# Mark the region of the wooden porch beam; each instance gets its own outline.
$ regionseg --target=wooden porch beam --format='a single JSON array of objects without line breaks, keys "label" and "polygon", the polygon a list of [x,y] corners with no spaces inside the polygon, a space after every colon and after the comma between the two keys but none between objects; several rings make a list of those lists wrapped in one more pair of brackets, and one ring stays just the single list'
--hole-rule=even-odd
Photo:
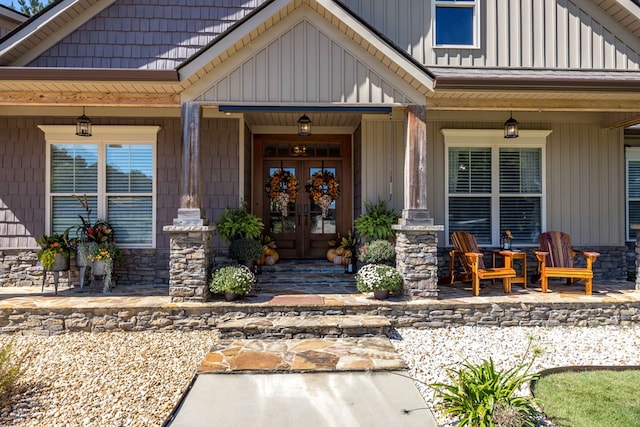
[{"label": "wooden porch beam", "polygon": [[200,147],[200,131],[202,114],[202,110],[199,103],[190,102],[182,104],[182,145],[183,149],[181,179],[180,208],[193,209],[200,209],[202,205],[201,170]]},{"label": "wooden porch beam", "polygon": [[590,98],[578,99],[525,98],[519,99],[503,97],[496,95],[491,97],[465,98],[463,94],[452,98],[428,98],[428,110],[487,111],[537,111],[596,112],[638,112],[638,106],[640,102],[640,96],[626,99],[621,98],[615,99]]},{"label": "wooden porch beam", "polygon": [[113,92],[106,93],[88,92],[40,92],[36,93],[32,92],[0,92],[0,105],[27,105],[32,106],[65,105],[104,106],[110,105],[144,107],[144,106],[163,107],[176,107],[180,105],[180,95],[171,93],[135,93]]}]

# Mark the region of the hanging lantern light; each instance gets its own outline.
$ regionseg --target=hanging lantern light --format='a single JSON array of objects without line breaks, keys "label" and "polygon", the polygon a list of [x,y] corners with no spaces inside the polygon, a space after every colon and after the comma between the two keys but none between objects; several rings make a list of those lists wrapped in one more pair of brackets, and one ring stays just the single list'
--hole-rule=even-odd
[{"label": "hanging lantern light", "polygon": [[512,114],[510,114],[510,118],[504,123],[504,138],[517,138],[518,136],[519,128],[519,124],[517,120],[513,119]]},{"label": "hanging lantern light", "polygon": [[83,107],[83,114],[77,119],[76,124],[76,135],[79,136],[88,137],[92,136],[92,123],[90,119],[85,115],[85,107]]},{"label": "hanging lantern light", "polygon": [[312,123],[309,117],[304,114],[299,118],[298,123],[298,135],[301,136],[310,136],[311,134],[311,123]]}]

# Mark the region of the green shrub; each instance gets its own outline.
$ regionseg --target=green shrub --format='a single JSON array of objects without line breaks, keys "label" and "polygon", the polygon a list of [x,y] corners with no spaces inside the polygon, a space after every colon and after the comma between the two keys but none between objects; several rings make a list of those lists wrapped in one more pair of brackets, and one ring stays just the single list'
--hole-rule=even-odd
[{"label": "green shrub", "polygon": [[235,260],[240,261],[256,260],[262,257],[264,253],[261,243],[259,241],[252,238],[241,238],[232,241],[229,246],[229,257]]},{"label": "green shrub", "polygon": [[498,426],[502,427],[521,426],[535,426],[540,413],[536,406],[537,402],[533,397],[515,395],[519,388],[526,383],[539,377],[537,374],[530,374],[529,371],[536,357],[536,353],[528,363],[524,361],[530,352],[531,341],[520,364],[506,371],[500,371],[496,369],[492,358],[482,360],[479,364],[472,364],[466,358],[461,369],[447,369],[451,384],[441,383],[429,384],[435,391],[435,396],[442,400],[443,415],[450,415],[458,418],[458,426]]},{"label": "green shrub", "polygon": [[374,241],[367,242],[358,248],[358,259],[364,263],[392,263],[395,259],[395,249],[392,243],[387,240],[372,240]]},{"label": "green shrub", "polygon": [[260,236],[265,225],[260,218],[248,212],[246,205],[243,204],[242,207],[235,209],[226,209],[220,219],[215,225],[219,235],[225,240],[232,241],[241,238],[247,238],[258,239]]},{"label": "green shrub", "polygon": [[399,214],[393,210],[388,208],[387,201],[383,200],[379,200],[375,204],[371,202],[365,202],[365,213],[363,214],[354,221],[355,227],[359,235],[366,240],[393,240],[395,234],[391,226],[397,223]]},{"label": "green shrub", "polygon": [[28,367],[29,355],[28,349],[21,353],[16,353],[13,349],[13,340],[4,346],[0,346],[0,402],[7,402],[10,396],[14,393],[17,388],[17,383],[19,379],[24,373]]}]

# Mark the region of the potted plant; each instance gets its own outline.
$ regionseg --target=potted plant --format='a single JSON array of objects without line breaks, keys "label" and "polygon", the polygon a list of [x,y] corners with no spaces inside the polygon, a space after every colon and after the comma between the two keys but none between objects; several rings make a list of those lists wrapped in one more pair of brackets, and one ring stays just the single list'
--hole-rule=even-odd
[{"label": "potted plant", "polygon": [[357,218],[354,222],[355,227],[360,237],[367,241],[372,240],[394,240],[395,234],[392,225],[396,224],[400,215],[392,209],[388,208],[387,201],[383,200],[379,200],[375,204],[371,202],[365,202],[365,208],[366,212]]},{"label": "potted plant", "polygon": [[273,265],[278,262],[279,258],[279,254],[276,250],[277,246],[275,242],[271,237],[267,235],[263,235],[260,240],[262,245],[263,255],[257,259],[257,263],[259,266],[264,265]]},{"label": "potted plant", "polygon": [[357,289],[361,292],[373,292],[376,299],[383,299],[388,297],[390,293],[394,293],[398,292],[402,289],[403,281],[401,274],[393,267],[382,264],[368,264],[361,267],[356,276],[356,281]]},{"label": "potted plant", "polygon": [[229,301],[234,300],[241,296],[247,295],[252,289],[255,279],[253,272],[246,265],[232,265],[219,268],[213,272],[211,281],[209,287],[212,293],[225,293],[225,298]]},{"label": "potted plant", "polygon": [[259,238],[264,226],[264,224],[260,218],[248,212],[245,203],[239,208],[232,209],[228,207],[215,225],[219,235],[222,239],[230,242],[242,238],[248,238],[255,239]]},{"label": "potted plant", "polygon": [[103,242],[95,245],[95,252],[89,255],[92,262],[92,275],[94,276],[103,277],[103,292],[108,294],[111,290],[113,268],[114,264],[123,259],[123,251],[114,242]]},{"label": "potted plant", "polygon": [[112,242],[114,236],[113,229],[107,221],[102,219],[97,219],[93,223],[91,220],[91,212],[86,194],[81,197],[73,194],[73,196],[85,210],[87,216],[78,215],[82,225],[73,226],[68,228],[65,233],[70,234],[73,230],[76,236],[72,239],[73,244],[76,249],[76,264],[81,267],[85,266],[91,262],[91,256],[97,252],[97,245],[106,242]]},{"label": "potted plant", "polygon": [[67,238],[66,234],[54,233],[50,235],[43,235],[36,238],[36,242],[41,248],[37,255],[38,260],[42,263],[44,269],[50,271],[64,271],[69,270],[70,265],[69,260],[71,249],[71,245]]},{"label": "potted plant", "polygon": [[365,243],[358,248],[357,254],[358,258],[362,263],[369,264],[382,264],[393,265],[395,260],[396,255],[394,246],[389,240],[372,240]]},{"label": "potted plant", "polygon": [[263,247],[259,241],[253,238],[245,238],[234,239],[229,246],[229,257],[252,268],[256,260],[260,258],[264,255]]}]

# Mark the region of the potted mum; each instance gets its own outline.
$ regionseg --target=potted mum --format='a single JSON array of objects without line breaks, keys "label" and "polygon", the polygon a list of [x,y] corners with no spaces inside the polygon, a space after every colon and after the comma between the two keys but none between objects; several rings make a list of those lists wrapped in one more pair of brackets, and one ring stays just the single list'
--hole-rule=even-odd
[{"label": "potted mum", "polygon": [[393,267],[382,264],[368,264],[361,267],[356,275],[356,282],[357,288],[361,293],[369,292],[373,292],[376,299],[384,299],[388,297],[390,293],[394,293],[398,292],[402,289],[403,281],[401,274]]},{"label": "potted mum", "polygon": [[110,293],[112,288],[112,276],[114,263],[120,261],[123,257],[123,251],[112,242],[101,242],[95,248],[95,252],[90,255],[90,259],[92,262],[92,275],[94,276],[103,277],[103,293]]},{"label": "potted mum", "polygon": [[70,267],[69,257],[70,259],[71,246],[65,234],[54,233],[50,235],[43,235],[36,238],[36,242],[41,248],[37,255],[38,260],[42,263],[44,269],[50,271],[67,271]]},{"label": "potted mum", "polygon": [[211,281],[209,287],[212,293],[224,293],[226,301],[232,301],[241,296],[247,295],[252,289],[255,279],[253,272],[246,265],[232,265],[219,268],[213,272]]},{"label": "potted mum", "polygon": [[361,245],[358,250],[358,259],[365,264],[380,264],[393,265],[395,260],[396,253],[393,244],[387,240],[372,240]]}]

